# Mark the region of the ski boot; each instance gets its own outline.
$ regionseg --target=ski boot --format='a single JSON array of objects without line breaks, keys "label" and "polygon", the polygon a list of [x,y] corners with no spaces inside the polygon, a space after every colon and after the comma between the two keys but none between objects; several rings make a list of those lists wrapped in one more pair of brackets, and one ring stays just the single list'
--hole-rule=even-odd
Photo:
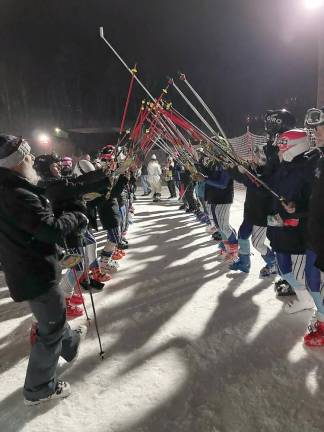
[{"label": "ski boot", "polygon": [[214,232],[212,235],[212,239],[216,241],[217,242],[221,242],[222,240],[222,236],[220,232],[218,231]]},{"label": "ski boot", "polygon": [[216,254],[217,258],[221,260],[223,260],[226,255],[226,249],[223,241],[218,244],[218,248]]},{"label": "ski boot", "polygon": [[66,298],[66,315],[68,319],[73,319],[82,316],[84,313],[83,309],[82,309],[79,307],[70,303],[70,298]]},{"label": "ski boot", "polygon": [[105,285],[103,282],[100,282],[92,278],[88,279],[90,280],[86,280],[81,283],[80,284],[84,290],[89,291],[91,288],[91,290],[102,291]]},{"label": "ski boot", "polygon": [[304,343],[306,346],[313,347],[319,347],[324,346],[324,322],[319,320],[317,314],[318,316],[317,311],[315,311],[308,325],[307,330],[304,336]]},{"label": "ski boot", "polygon": [[229,266],[229,269],[235,271],[240,271],[244,273],[249,273],[251,265],[250,255],[243,255],[239,254],[239,258],[235,261]]},{"label": "ski boot", "polygon": [[128,242],[126,243],[123,239],[119,242],[117,246],[118,250],[124,250],[128,249]]},{"label": "ski boot", "polygon": [[97,267],[91,270],[92,279],[95,281],[102,283],[108,282],[112,278],[110,274],[105,274],[101,273],[99,268]]},{"label": "ski boot", "polygon": [[100,259],[100,269],[101,273],[105,274],[109,273],[108,274],[116,273],[118,271],[119,265],[116,261],[112,260],[111,257],[105,256],[102,255]]},{"label": "ski boot", "polygon": [[238,252],[239,246],[238,248],[238,243],[230,243],[227,241],[223,241],[223,243],[225,247],[226,255],[225,253],[224,261],[229,261],[233,262],[238,259]]},{"label": "ski boot", "polygon": [[126,255],[125,252],[118,249],[116,249],[116,251],[112,254],[111,258],[116,261],[121,260]]},{"label": "ski boot", "polygon": [[294,290],[290,284],[286,281],[281,279],[276,282],[275,283],[275,289],[274,287],[277,296],[279,297],[288,296],[292,296],[296,294]]},{"label": "ski boot", "polygon": [[83,304],[84,300],[84,299],[82,295],[83,294],[73,293],[71,297],[69,299],[70,303],[74,305],[79,305]]},{"label": "ski boot", "polygon": [[262,278],[277,274],[277,270],[276,265],[272,265],[272,266],[267,264],[265,267],[261,268],[260,273],[260,277]]}]

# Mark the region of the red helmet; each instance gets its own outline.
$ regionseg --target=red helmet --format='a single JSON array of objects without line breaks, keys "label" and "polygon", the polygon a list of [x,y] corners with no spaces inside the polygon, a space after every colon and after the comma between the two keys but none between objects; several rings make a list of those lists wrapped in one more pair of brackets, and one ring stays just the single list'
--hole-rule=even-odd
[{"label": "red helmet", "polygon": [[290,162],[297,156],[304,153],[310,149],[310,142],[309,137],[306,131],[302,129],[293,129],[277,135],[275,143],[278,147],[280,152],[282,153],[283,161]]},{"label": "red helmet", "polygon": [[100,156],[101,160],[106,160],[110,161],[115,159],[115,147],[112,145],[107,145],[101,150],[101,154]]}]

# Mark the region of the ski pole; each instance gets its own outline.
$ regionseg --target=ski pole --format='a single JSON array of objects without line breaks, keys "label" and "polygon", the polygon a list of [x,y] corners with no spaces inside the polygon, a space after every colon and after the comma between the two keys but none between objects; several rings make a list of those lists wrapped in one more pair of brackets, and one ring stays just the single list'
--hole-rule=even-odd
[{"label": "ski pole", "polygon": [[[98,323],[96,311],[91,284],[89,282],[89,290],[92,307],[94,316],[94,319],[96,331],[97,336],[100,350],[99,354],[102,360],[104,359],[105,351],[104,353],[103,349],[100,336]],[[88,280],[89,278],[89,274],[88,276],[89,269],[85,251],[85,246],[83,245],[82,244],[81,248],[83,259],[85,266],[85,270]]]}]

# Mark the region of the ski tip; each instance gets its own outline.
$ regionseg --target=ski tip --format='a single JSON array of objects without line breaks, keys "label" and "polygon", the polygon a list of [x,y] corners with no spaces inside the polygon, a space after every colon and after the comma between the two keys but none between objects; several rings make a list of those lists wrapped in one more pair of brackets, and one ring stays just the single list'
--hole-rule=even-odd
[{"label": "ski tip", "polygon": [[99,31],[100,37],[103,38],[104,38],[104,30],[103,26],[100,26]]}]

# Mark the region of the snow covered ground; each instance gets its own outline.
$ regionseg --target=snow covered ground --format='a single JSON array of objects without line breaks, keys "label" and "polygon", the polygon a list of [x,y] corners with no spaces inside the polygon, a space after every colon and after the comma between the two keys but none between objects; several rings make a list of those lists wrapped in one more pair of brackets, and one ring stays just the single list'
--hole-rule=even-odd
[{"label": "snow covered ground", "polygon": [[[107,286],[104,292],[95,294],[98,316],[106,357],[101,361],[93,324],[77,361],[72,367],[62,362],[59,373],[71,383],[73,394],[65,400],[30,408],[24,407],[21,393],[29,347],[28,337],[30,318],[27,305],[12,303],[2,277],[0,281],[0,432],[54,432],[58,431],[117,432],[312,432],[324,430],[324,383],[323,350],[306,350],[302,344],[302,337],[311,312],[288,316],[283,313],[281,301],[275,298],[272,279],[260,280],[258,274],[262,263],[257,253],[253,256],[252,272],[248,275],[229,274],[225,264],[215,259],[216,246],[193,216],[178,210],[178,202],[165,200],[157,205],[142,197],[137,201],[135,222],[129,234],[130,248],[121,270]],[[231,212],[233,225],[237,228],[241,220],[243,196],[239,194]]]}]

